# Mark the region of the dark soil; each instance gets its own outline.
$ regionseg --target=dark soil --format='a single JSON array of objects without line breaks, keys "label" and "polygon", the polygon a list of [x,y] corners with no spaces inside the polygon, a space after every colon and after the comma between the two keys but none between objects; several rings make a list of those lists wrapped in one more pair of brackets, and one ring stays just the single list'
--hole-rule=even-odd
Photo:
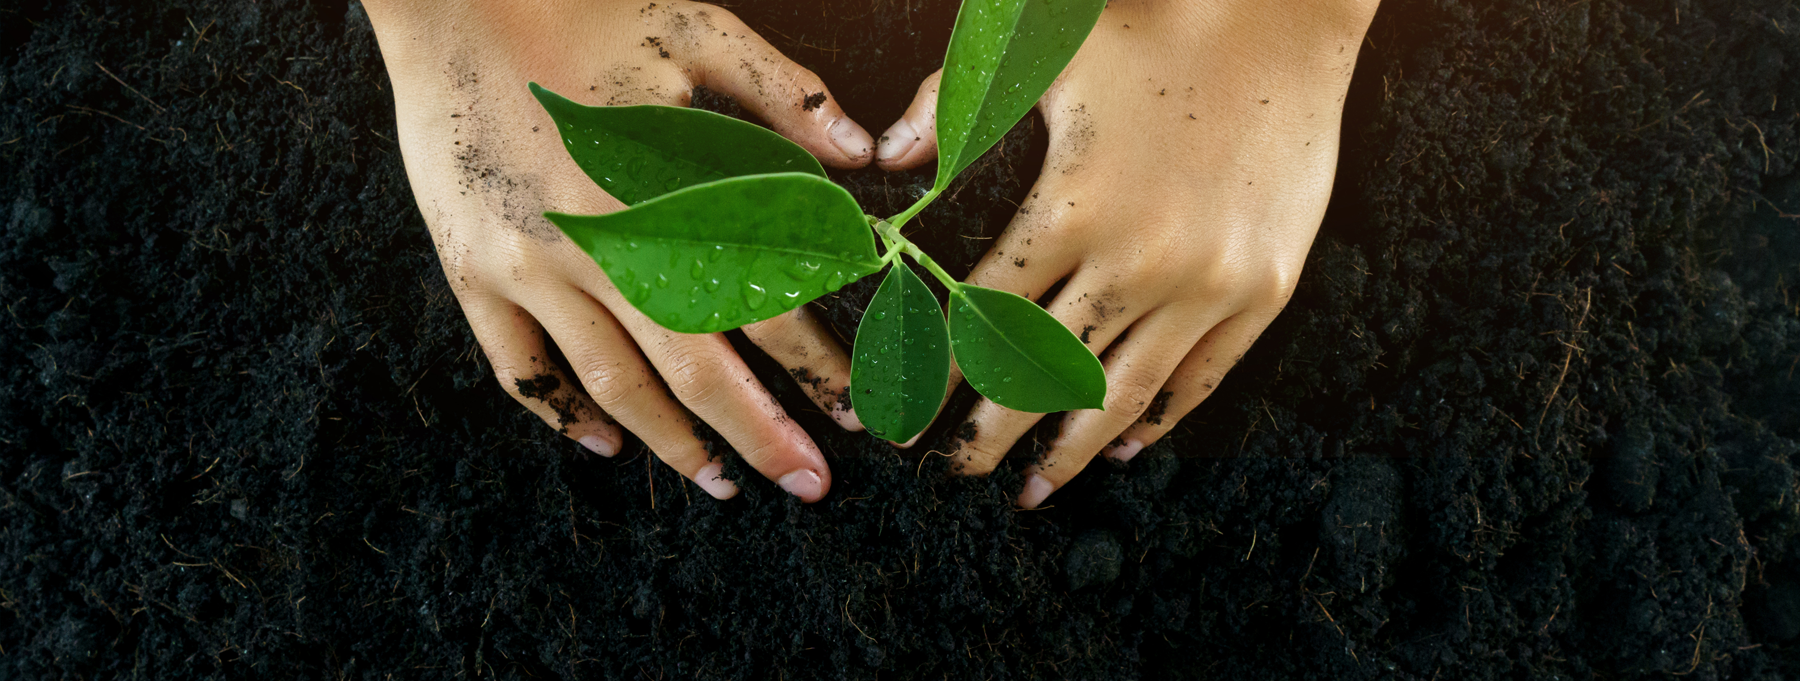
[{"label": "dark soil", "polygon": [[[0,6],[0,359],[0,678],[1018,678],[1471,679],[1792,678],[1800,674],[1800,143],[1800,9],[1790,2],[1388,0],[1364,45],[1348,108],[1340,183],[1293,304],[1206,404],[1128,466],[1097,463],[1036,513],[1011,508],[1032,440],[987,479],[950,478],[930,442],[907,454],[834,430],[775,366],[765,375],[830,454],[836,482],[826,501],[805,507],[732,461],[744,493],[726,504],[708,500],[633,443],[615,460],[584,457],[497,387],[447,287],[404,179],[382,65],[361,7],[338,0],[62,2],[15,0]],[[845,109],[876,131],[897,116],[941,54],[954,6],[850,0],[796,8],[775,1],[731,8],[831,84]],[[937,257],[963,271],[1005,221],[1041,160],[1042,130],[1027,121],[923,222]],[[929,178],[867,171],[839,176],[876,213],[901,208]],[[844,328],[873,280],[826,302]]]}]

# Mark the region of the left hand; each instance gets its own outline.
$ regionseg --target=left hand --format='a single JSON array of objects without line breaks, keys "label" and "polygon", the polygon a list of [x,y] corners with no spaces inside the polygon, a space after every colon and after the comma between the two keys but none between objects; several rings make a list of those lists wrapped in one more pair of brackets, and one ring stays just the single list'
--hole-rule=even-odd
[{"label": "left hand", "polygon": [[[1030,468],[1017,504],[1033,509],[1083,469],[1099,451],[1126,462],[1205,399],[1288,301],[1326,208],[1334,177],[1343,101],[1364,32],[1375,11],[1375,0],[1227,0],[1221,1],[1113,0],[1074,59],[1037,105],[1049,128],[1049,148],[1040,177],[1014,219],[967,281],[1037,299],[1064,278],[1068,283],[1046,308],[1100,356],[1107,375],[1106,409],[1069,411],[1046,455]],[[983,398],[969,415],[975,433],[953,453],[965,474],[986,474],[1043,415],[1013,411]],[[915,167],[935,158],[934,120],[938,74],[928,77],[905,116],[879,140],[877,164],[890,171]]]}]

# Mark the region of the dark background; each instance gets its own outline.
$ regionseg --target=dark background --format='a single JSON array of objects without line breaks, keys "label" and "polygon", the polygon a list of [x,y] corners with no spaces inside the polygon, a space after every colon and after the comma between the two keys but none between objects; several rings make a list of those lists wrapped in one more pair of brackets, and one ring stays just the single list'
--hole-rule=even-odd
[{"label": "dark background", "polygon": [[[836,483],[825,501],[805,507],[734,462],[744,494],[724,504],[703,497],[634,443],[617,459],[585,458],[498,389],[449,292],[402,173],[386,79],[364,12],[345,1],[119,2],[7,0],[0,11],[0,678],[1106,678],[1485,679],[1776,678],[1800,676],[1800,379],[1800,6],[1790,2],[1388,0],[1368,35],[1348,103],[1339,187],[1293,304],[1208,402],[1128,467],[1098,462],[1036,513],[1009,505],[1037,445],[1029,439],[988,479],[946,478],[942,458],[895,451],[800,412],[831,457]],[[953,3],[850,0],[794,8],[775,2],[727,5],[798,61],[822,74],[851,114],[876,130],[897,116],[942,55]],[[962,272],[1035,175],[1044,133],[1028,119],[945,206],[925,215],[934,253]],[[867,205],[896,207],[925,175],[840,174]],[[825,302],[844,325],[873,282]],[[800,413],[799,392],[772,370],[768,381]]]}]

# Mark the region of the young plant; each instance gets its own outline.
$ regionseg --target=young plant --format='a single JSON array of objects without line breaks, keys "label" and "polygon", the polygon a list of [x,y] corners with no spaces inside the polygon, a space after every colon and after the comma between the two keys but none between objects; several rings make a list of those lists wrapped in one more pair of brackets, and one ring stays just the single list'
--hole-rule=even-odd
[{"label": "young plant", "polygon": [[[597,262],[630,303],[658,324],[681,333],[713,333],[770,318],[888,268],[858,327],[853,352],[851,402],[870,433],[891,441],[906,442],[930,424],[946,393],[952,355],[975,390],[1003,406],[1031,413],[1102,407],[1105,377],[1095,354],[1037,304],[1018,295],[957,282],[904,235],[901,228],[941,194],[957,174],[992,146],[1028,111],[1065,67],[1096,22],[1106,0],[966,0],[960,9],[945,60],[937,108],[938,163],[935,184],[917,203],[887,220],[865,214],[847,191],[828,180],[818,162],[806,150],[763,128],[710,112],[663,106],[587,107],[531,83],[531,90],[555,121],[570,154],[589,177],[629,208],[602,216],[544,214]],[[919,264],[949,291],[947,322],[945,311],[901,255]]]}]

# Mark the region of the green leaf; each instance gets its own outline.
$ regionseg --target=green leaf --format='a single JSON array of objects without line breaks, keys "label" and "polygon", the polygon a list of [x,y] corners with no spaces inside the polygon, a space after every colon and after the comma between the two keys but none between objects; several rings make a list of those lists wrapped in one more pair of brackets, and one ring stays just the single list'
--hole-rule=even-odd
[{"label": "green leaf", "polygon": [[555,122],[568,151],[581,169],[607,193],[630,206],[679,189],[726,178],[757,174],[800,172],[826,176],[818,160],[800,146],[765,128],[711,112],[694,109],[652,105],[601,107],[584,106],[531,82],[530,89]]},{"label": "green leaf", "polygon": [[629,302],[662,326],[682,333],[712,333],[771,318],[882,268],[869,225],[853,197],[827,179],[803,173],[782,173],[733,178],[689,187],[614,213],[596,216],[544,214],[601,266]]},{"label": "green leaf", "polygon": [[958,15],[941,77],[936,124],[940,152],[935,189],[945,189],[958,173],[995,144],[1040,98],[1067,65],[1097,21],[1107,0],[964,0]]},{"label": "green leaf", "polygon": [[1010,293],[964,284],[952,295],[949,327],[954,355],[967,380],[976,390],[1000,405],[1020,411],[1042,413],[1080,409],[1102,409],[1106,388],[1104,371],[1096,356],[1062,324],[1035,303]]},{"label": "green leaf", "polygon": [[951,356],[950,342],[942,308],[923,281],[904,262],[896,261],[865,311],[857,331],[851,380],[852,404],[868,433],[895,442],[906,442],[931,424],[947,390]]}]

